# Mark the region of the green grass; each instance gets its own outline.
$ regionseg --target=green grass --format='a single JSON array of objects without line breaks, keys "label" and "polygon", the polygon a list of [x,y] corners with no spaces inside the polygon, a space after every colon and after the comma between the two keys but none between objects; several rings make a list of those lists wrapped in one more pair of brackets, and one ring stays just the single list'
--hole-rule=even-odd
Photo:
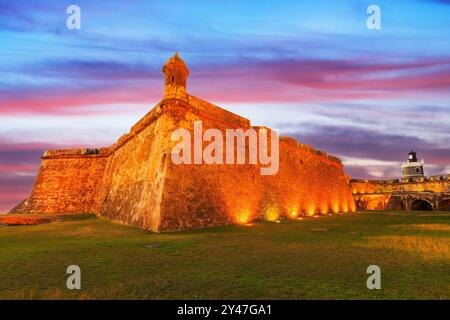
[{"label": "green grass", "polygon": [[[450,214],[425,212],[393,213],[384,212],[326,216],[278,223],[259,222],[249,226],[231,226],[186,232],[155,234],[136,228],[115,224],[92,215],[67,216],[54,223],[36,226],[0,227],[0,298],[5,299],[241,299],[450,299]],[[71,291],[66,288],[66,267],[73,264],[80,266],[82,273],[82,291]],[[382,290],[368,290],[366,286],[366,268],[371,264],[380,265],[382,274]]]}]

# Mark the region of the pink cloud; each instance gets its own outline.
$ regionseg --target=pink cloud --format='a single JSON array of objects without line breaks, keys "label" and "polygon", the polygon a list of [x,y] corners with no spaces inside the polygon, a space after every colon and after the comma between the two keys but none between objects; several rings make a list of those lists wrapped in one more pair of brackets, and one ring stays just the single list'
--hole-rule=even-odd
[{"label": "pink cloud", "polygon": [[[70,114],[76,112],[76,108],[82,106],[119,103],[127,104],[128,103],[144,103],[153,98],[161,96],[160,92],[154,88],[134,87],[127,88],[123,87],[121,88],[112,88],[108,90],[85,90],[78,92],[58,92],[54,88],[48,89],[43,89],[39,95],[29,94],[22,97],[18,92],[17,96],[1,101],[2,105],[0,113],[5,114],[19,114],[23,113],[40,114]],[[91,112],[98,115],[98,110]],[[162,84],[160,90],[162,93]]]},{"label": "pink cloud", "polygon": [[427,97],[431,94],[436,95],[436,93],[447,94],[450,87],[450,59],[424,59],[420,61],[405,63],[385,63],[379,64],[369,61],[282,61],[264,62],[242,66],[238,65],[227,68],[220,68],[213,72],[202,73],[199,80],[193,80],[194,86],[200,90],[202,94],[219,101],[242,102],[271,102],[282,101],[319,102],[328,102],[348,100],[416,97],[420,96]]},{"label": "pink cloud", "polygon": [[[279,60],[254,62],[242,61],[228,65],[207,65],[191,66],[191,77],[188,81],[188,91],[195,95],[213,101],[234,103],[243,102],[330,102],[369,99],[408,98],[425,99],[431,96],[448,96],[450,87],[450,58],[425,58],[411,62],[387,62],[377,63],[371,60],[337,60],[333,61],[323,60]],[[163,75],[157,80],[154,71],[143,65],[144,71],[139,71],[138,65],[129,68],[102,63],[94,72],[86,66],[69,78],[71,82],[77,84],[77,88],[51,87],[35,88],[31,90],[18,88],[3,94],[0,100],[2,106],[0,113],[6,114],[29,113],[71,113],[79,106],[119,103],[142,103],[161,99],[163,91]],[[50,75],[57,78],[67,74],[67,70],[57,64]],[[107,71],[101,69],[109,67]],[[145,80],[147,74],[149,79]]]}]

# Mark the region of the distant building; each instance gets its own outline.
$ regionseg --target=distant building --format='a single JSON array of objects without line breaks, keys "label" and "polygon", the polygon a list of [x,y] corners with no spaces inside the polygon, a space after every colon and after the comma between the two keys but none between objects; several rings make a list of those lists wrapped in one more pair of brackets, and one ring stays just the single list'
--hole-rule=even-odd
[{"label": "distant building", "polygon": [[417,153],[412,150],[411,150],[408,155],[409,155],[408,160],[407,162],[402,164],[402,170],[403,178],[420,177],[424,177],[424,161],[422,160],[419,162],[417,158],[416,154]]},{"label": "distant building", "polygon": [[402,179],[374,180],[350,179],[350,185],[358,210],[419,210],[450,211],[450,180],[448,174],[439,175],[427,177],[424,176],[424,160],[418,161],[416,152],[411,150],[408,155],[408,161],[402,164]]}]

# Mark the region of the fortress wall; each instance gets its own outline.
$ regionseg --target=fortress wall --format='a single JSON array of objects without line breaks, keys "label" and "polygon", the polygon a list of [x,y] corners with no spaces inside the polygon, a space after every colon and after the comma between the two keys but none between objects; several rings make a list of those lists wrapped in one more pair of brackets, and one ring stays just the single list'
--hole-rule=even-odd
[{"label": "fortress wall", "polygon": [[448,178],[444,176],[428,177],[407,179],[395,180],[362,180],[354,179],[350,181],[350,186],[358,209],[373,210],[383,210],[388,204],[392,194],[396,192],[421,192],[430,191],[438,193],[449,191],[450,186]]},{"label": "fortress wall", "polygon": [[[168,159],[161,205],[161,231],[171,231],[216,226],[231,223],[246,223],[258,218],[272,220],[304,213],[311,215],[320,213],[347,212],[355,210],[355,204],[345,177],[342,164],[334,157],[318,152],[311,147],[299,144],[294,139],[280,138],[280,167],[278,173],[272,176],[261,176],[260,165],[238,164],[231,165],[185,164],[177,165]],[[238,128],[236,122],[227,123],[203,116],[194,108],[187,110],[181,110],[173,116],[174,125],[188,129],[191,133],[193,147],[193,122],[200,119],[203,124],[203,129],[218,128],[224,133],[226,129]],[[171,148],[178,142],[170,142]],[[203,143],[204,147],[210,143]]]},{"label": "fortress wall", "polygon": [[80,149],[78,150],[48,151],[44,154],[41,164],[31,195],[26,199],[17,207],[13,209],[12,213],[46,213],[50,214],[73,213],[94,213],[99,212],[101,204],[101,200],[98,196],[100,190],[107,157],[104,153],[100,154],[85,154],[86,149]]},{"label": "fortress wall", "polygon": [[213,104],[201,99],[191,95],[188,95],[188,99],[187,103],[196,110],[195,112],[200,115],[204,118],[210,118],[216,120],[220,119],[221,122],[229,123],[233,126],[242,127],[250,127],[250,121],[243,117],[235,114],[227,110],[221,108]]},{"label": "fortress wall", "polygon": [[[174,165],[169,154],[176,143],[169,140],[173,131],[181,127],[189,129],[193,140],[193,125],[195,120],[201,120],[205,129],[210,128],[220,129],[225,136],[225,129],[251,128],[250,121],[199,99],[189,96],[191,104],[178,100],[164,100],[137,123],[110,148],[49,151],[44,155],[41,168],[33,192],[28,201],[19,207],[25,212],[71,213],[80,212],[95,212],[115,221],[138,226],[155,232],[181,230],[224,225],[230,223],[246,223],[256,219],[275,220],[304,213],[311,215],[320,213],[345,212],[354,211],[354,203],[340,160],[288,137],[280,137],[280,167],[278,173],[272,176],[262,176],[259,165],[240,164],[228,165]],[[257,131],[261,127],[252,127]]]},{"label": "fortress wall", "polygon": [[170,137],[169,123],[167,115],[162,114],[159,105],[136,125],[113,146],[114,150],[108,162],[104,180],[105,190],[104,204],[100,214],[113,220],[127,224],[139,226],[154,231],[159,231],[160,199],[164,183],[165,167],[166,160],[164,156],[164,151],[167,147],[167,137]]},{"label": "fortress wall", "polygon": [[384,193],[388,193],[404,191],[412,191],[421,192],[425,191],[444,192],[448,190],[449,186],[448,179],[436,179],[433,177],[427,178],[413,179],[407,182],[402,182],[399,180],[351,180],[350,184],[353,194],[361,194]]},{"label": "fortress wall", "polygon": [[307,215],[322,214],[354,211],[355,209],[353,198],[347,183],[342,164],[334,162],[303,149],[280,140],[280,169],[277,175],[273,176],[261,176],[263,187],[268,196],[268,199],[276,199],[274,204],[269,203],[263,204],[262,208],[266,215],[270,214],[270,210],[275,211],[276,215],[295,215],[301,212]]}]

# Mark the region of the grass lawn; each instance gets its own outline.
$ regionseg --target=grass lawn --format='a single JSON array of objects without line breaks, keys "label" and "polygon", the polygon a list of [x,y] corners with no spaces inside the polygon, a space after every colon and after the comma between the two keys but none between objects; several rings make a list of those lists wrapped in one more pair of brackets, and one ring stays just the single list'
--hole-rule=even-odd
[{"label": "grass lawn", "polygon": [[[327,216],[277,223],[259,222],[249,226],[229,226],[205,230],[160,234],[155,234],[136,228],[116,224],[92,215],[66,216],[53,223],[33,226],[0,227],[0,299],[235,299],[450,299],[450,213],[420,212],[379,212]],[[66,288],[66,267],[77,264],[81,268],[82,290],[72,292]],[[382,290],[368,290],[366,286],[366,267],[377,264],[381,268]]]}]

